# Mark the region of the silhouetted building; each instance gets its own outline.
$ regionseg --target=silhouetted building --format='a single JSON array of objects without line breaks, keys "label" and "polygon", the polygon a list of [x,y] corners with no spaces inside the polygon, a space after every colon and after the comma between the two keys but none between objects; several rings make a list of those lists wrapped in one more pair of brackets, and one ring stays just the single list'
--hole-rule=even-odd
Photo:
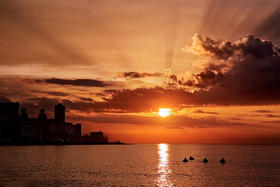
[{"label": "silhouetted building", "polygon": [[87,136],[82,136],[81,138],[81,142],[83,143],[98,144],[104,144],[108,143],[108,141],[107,137],[104,136],[102,131],[98,131],[100,132],[90,132],[90,136],[86,135]]},{"label": "silhouetted building", "polygon": [[21,109],[20,120],[27,120],[28,118],[27,109],[25,108],[23,108]]},{"label": "silhouetted building", "polygon": [[37,118],[28,118],[28,114],[26,109],[22,108],[19,117],[19,103],[11,103],[0,103],[0,144],[104,144],[109,143],[107,139],[101,131],[97,132],[91,132],[89,136],[81,136],[81,123],[73,124],[65,121],[65,106],[59,103],[55,107],[55,119],[48,119],[44,109],[40,110]]},{"label": "silhouetted building", "polygon": [[55,105],[55,119],[48,119],[44,109],[41,109],[39,113],[38,118],[28,118],[27,110],[24,108],[21,109],[20,117],[18,114],[19,108],[19,103],[0,103],[0,144],[46,144],[69,143],[71,144],[80,142],[81,132],[81,124],[73,124],[65,121],[65,106],[61,104]]},{"label": "silhouetted building", "polygon": [[98,138],[103,138],[103,132],[101,131],[97,131],[99,132],[90,132],[90,136]]},{"label": "silhouetted building", "polygon": [[0,144],[14,144],[18,142],[20,134],[19,131],[18,118],[19,120],[19,103],[10,102],[6,102],[4,103],[0,103]]},{"label": "silhouetted building", "polygon": [[19,115],[19,103],[15,102],[17,103],[11,102],[7,102],[5,103],[0,103],[0,121],[6,121],[13,120],[17,120]]},{"label": "silhouetted building", "polygon": [[66,125],[65,129],[68,135],[74,136],[77,137],[81,135],[81,124],[79,123],[75,125],[74,125],[71,123],[66,123]]},{"label": "silhouetted building", "polygon": [[47,119],[47,115],[45,114],[45,110],[44,109],[40,109],[40,114],[39,112],[38,119],[41,120],[46,120]]},{"label": "silhouetted building", "polygon": [[58,122],[63,122],[61,123],[65,122],[65,106],[60,103],[56,105],[55,106],[55,120]]}]

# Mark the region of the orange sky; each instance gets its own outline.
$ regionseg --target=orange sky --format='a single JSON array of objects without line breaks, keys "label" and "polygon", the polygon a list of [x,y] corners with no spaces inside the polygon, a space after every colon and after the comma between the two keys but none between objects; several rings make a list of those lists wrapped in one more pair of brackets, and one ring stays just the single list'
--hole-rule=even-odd
[{"label": "orange sky", "polygon": [[[37,116],[39,108],[44,107],[49,117],[53,117],[53,107],[58,101],[66,105],[68,121],[82,122],[84,134],[94,130],[103,130],[110,139],[138,143],[280,143],[280,107],[279,89],[280,77],[279,36],[280,2],[276,0],[171,0],[156,1],[144,0],[99,0],[93,1],[85,0],[79,1],[69,0],[52,1],[38,0],[16,1],[5,0],[0,3],[0,101],[18,101],[28,109],[29,116]],[[160,107],[172,109],[170,117],[161,118],[157,112]]]}]

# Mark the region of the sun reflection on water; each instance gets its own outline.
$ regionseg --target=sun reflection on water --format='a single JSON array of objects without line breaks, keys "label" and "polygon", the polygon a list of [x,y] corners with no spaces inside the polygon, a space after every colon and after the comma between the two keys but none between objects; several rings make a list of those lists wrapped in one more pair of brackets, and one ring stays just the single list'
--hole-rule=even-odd
[{"label": "sun reflection on water", "polygon": [[164,187],[169,186],[173,186],[173,185],[169,179],[169,177],[172,172],[170,168],[169,167],[169,160],[168,155],[169,157],[168,150],[168,144],[158,144],[158,153],[159,157],[158,172],[157,185],[160,186]]}]

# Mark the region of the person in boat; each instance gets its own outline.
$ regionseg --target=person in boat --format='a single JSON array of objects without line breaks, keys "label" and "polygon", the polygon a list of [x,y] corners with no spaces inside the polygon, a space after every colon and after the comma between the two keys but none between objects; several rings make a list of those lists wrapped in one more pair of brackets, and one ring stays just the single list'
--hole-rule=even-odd
[{"label": "person in boat", "polygon": [[220,163],[225,163],[226,162],[224,158],[223,157],[220,161]]},{"label": "person in boat", "polygon": [[194,160],[194,157],[190,156],[189,160]]},{"label": "person in boat", "polygon": [[208,162],[207,158],[204,158],[203,162],[206,163]]},{"label": "person in boat", "polygon": [[186,156],[183,161],[184,162],[188,162],[188,159],[187,161]]}]

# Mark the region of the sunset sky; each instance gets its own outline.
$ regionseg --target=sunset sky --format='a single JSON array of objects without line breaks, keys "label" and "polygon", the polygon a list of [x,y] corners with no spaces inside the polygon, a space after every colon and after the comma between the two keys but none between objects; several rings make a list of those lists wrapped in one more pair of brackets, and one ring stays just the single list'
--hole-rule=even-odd
[{"label": "sunset sky", "polygon": [[[0,101],[19,101],[22,107],[26,107],[30,117],[37,117],[40,108],[45,108],[49,119],[53,117],[54,105],[60,102],[66,106],[68,122],[82,122],[82,134],[101,129],[110,139],[136,143],[280,143],[280,0],[274,0],[93,0],[61,0],[57,1],[35,0],[0,0]],[[162,116],[158,113],[160,108],[168,109],[171,115]]]}]

